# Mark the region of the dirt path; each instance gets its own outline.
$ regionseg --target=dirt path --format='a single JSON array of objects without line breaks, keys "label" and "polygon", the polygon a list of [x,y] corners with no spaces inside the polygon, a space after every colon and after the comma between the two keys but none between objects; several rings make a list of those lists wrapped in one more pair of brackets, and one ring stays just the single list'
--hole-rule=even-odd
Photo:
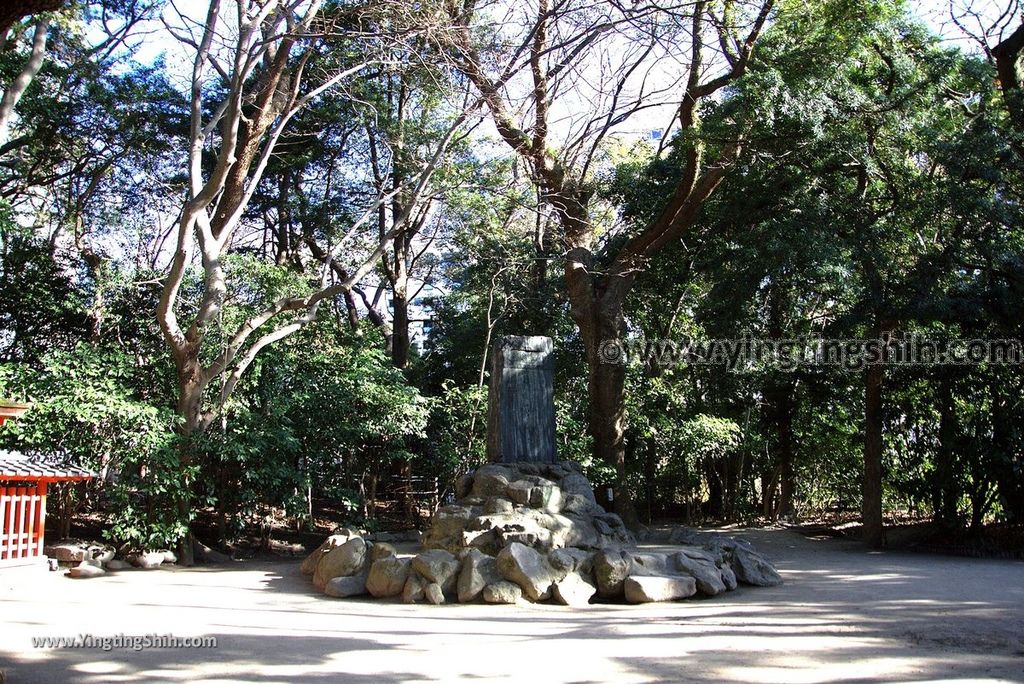
[{"label": "dirt path", "polygon": [[[787,682],[968,679],[1024,682],[1024,563],[885,553],[866,553],[853,544],[830,539],[817,540],[780,530],[743,533],[778,564],[787,585],[770,589],[745,588],[716,599],[643,606],[597,606],[575,611],[555,606],[407,606],[395,603],[325,599],[314,594],[293,563],[239,563],[216,569],[136,571],[76,582],[53,573],[34,576],[31,581],[0,573],[0,671],[6,671],[7,682],[142,682],[451,681],[463,679],[545,682],[736,681]],[[31,637],[87,634],[102,636],[162,634],[217,637],[216,649],[89,650],[32,648]]]}]

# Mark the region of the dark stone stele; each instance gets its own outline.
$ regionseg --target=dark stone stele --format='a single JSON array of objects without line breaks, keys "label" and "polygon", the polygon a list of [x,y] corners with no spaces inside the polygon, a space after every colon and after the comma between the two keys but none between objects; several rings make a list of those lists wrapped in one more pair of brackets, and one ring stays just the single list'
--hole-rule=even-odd
[{"label": "dark stone stele", "polygon": [[551,338],[538,336],[504,336],[496,343],[493,351],[489,395],[487,456],[489,462],[512,463],[526,462],[551,463],[556,462],[555,415],[553,393],[553,346]]}]

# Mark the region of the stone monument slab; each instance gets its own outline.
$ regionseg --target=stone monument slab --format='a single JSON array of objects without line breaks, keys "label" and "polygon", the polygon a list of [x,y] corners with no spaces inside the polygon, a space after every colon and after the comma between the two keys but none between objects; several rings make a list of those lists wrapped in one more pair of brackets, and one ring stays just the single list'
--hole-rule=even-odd
[{"label": "stone monument slab", "polygon": [[489,395],[487,456],[489,461],[509,463],[522,462],[554,463],[556,459],[555,420],[553,385],[553,344],[551,338],[538,336],[505,336],[498,340],[492,352]]}]

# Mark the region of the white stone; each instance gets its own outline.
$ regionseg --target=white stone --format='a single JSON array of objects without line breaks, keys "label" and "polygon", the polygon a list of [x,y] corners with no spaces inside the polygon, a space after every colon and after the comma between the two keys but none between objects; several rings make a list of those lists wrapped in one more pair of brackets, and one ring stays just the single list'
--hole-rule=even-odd
[{"label": "white stone", "polygon": [[106,574],[104,570],[100,567],[83,561],[80,565],[72,568],[68,571],[68,576],[74,578],[87,578],[98,577]]},{"label": "white stone", "polygon": [[471,549],[464,555],[457,585],[458,602],[464,603],[473,601],[480,597],[485,587],[502,579],[497,569],[496,559],[486,555],[475,549]]},{"label": "white stone", "polygon": [[432,604],[437,605],[443,604],[445,601],[444,594],[440,585],[436,583],[432,582],[427,584],[424,590],[424,594],[427,601]]},{"label": "white stone", "polygon": [[115,548],[104,546],[89,546],[89,556],[94,561],[98,562],[101,566],[115,558]]},{"label": "white stone", "polygon": [[692,577],[670,576],[629,576],[624,583],[624,592],[627,601],[631,603],[640,603],[670,601],[689,597],[696,593],[696,582]]},{"label": "white stone", "polygon": [[158,567],[164,562],[164,555],[160,552],[154,552],[150,551],[134,556],[129,560],[137,567],[145,569],[153,569]]},{"label": "white stone", "polygon": [[512,543],[498,554],[497,561],[497,568],[502,577],[520,586],[527,598],[533,601],[541,601],[551,597],[551,585],[558,578],[558,574],[547,561],[546,557],[531,548],[519,543]]},{"label": "white stone", "polygon": [[596,593],[596,588],[576,573],[571,573],[553,583],[553,596],[556,603],[573,607],[581,607],[589,605],[591,599]]}]

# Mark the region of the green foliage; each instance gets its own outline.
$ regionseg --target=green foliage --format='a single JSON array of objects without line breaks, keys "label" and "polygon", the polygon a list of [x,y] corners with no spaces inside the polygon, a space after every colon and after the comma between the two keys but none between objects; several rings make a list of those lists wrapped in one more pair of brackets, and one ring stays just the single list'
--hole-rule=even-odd
[{"label": "green foliage", "polygon": [[202,467],[202,490],[225,520],[227,533],[234,535],[248,526],[261,525],[271,507],[283,508],[289,516],[309,522],[309,492],[341,506],[356,518],[364,475],[387,473],[390,466],[412,459],[410,447],[419,443],[425,432],[430,405],[390,363],[377,339],[347,335],[327,321],[306,330],[264,354],[222,416],[219,428],[195,437],[194,445]]},{"label": "green foliage", "polygon": [[423,465],[427,472],[437,475],[445,490],[452,488],[457,477],[485,462],[487,419],[487,387],[469,386],[459,386],[452,380],[446,380],[442,385],[439,395],[431,399],[431,409],[427,433],[428,457]]},{"label": "green foliage", "polygon": [[[580,462],[598,485],[618,478],[613,465],[595,461],[588,429],[588,378],[583,345],[567,306],[560,226],[516,160],[494,153],[476,133],[458,138],[432,180],[428,247],[416,273],[435,292],[421,352],[404,373],[391,366],[384,337],[365,319],[352,331],[344,297],[324,301],[313,324],[261,351],[208,428],[183,437],[175,407],[179,381],[154,318],[170,239],[164,232],[184,196],[189,107],[166,63],[133,63],[131,48],[95,52],[96,5],[69,6],[53,23],[45,65],[19,103],[12,137],[0,155],[0,393],[35,402],[32,412],[0,433],[4,445],[104,472],[81,503],[107,515],[111,540],[139,549],[172,545],[186,534],[194,509],[213,513],[224,540],[267,526],[277,511],[306,526],[315,503],[353,519],[364,516],[389,479],[412,473],[439,477],[443,489],[485,458],[487,346],[504,334],[547,334],[555,339],[558,456]],[[596,237],[592,270],[599,281],[616,249],[659,214],[695,148],[709,164],[725,143],[743,135],[744,148],[691,231],[652,261],[636,265],[625,313],[628,336],[790,339],[806,336],[866,337],[884,328],[939,337],[1024,338],[1024,246],[1021,154],[990,62],[937,41],[897,0],[780,1],[741,79],[703,106],[698,128],[659,149],[616,133],[599,145],[585,182],[597,192],[588,208]],[[814,365],[790,371],[762,364],[734,374],[719,367],[631,367],[627,374],[627,484],[652,517],[737,518],[854,510],[860,505],[866,380],[862,372]],[[446,60],[431,59],[426,46],[411,41],[389,47],[393,59],[345,82],[345,97],[318,97],[292,119],[243,213],[242,228],[220,262],[226,281],[220,313],[197,336],[203,365],[219,357],[240,325],[284,297],[303,297],[322,287],[322,263],[310,244],[337,244],[374,196],[413,176],[466,103]],[[988,521],[1024,521],[1024,380],[1018,368],[981,365],[951,369],[886,368],[884,389],[886,510],[931,515],[950,528],[976,528]],[[360,34],[443,21],[447,4],[384,4],[359,14]],[[336,40],[311,56],[306,73],[323,73],[364,60],[364,43]],[[339,265],[372,250],[403,202],[400,192],[374,225],[338,248]],[[190,262],[180,294],[182,320],[197,309],[209,284]],[[23,30],[0,55],[0,82],[9,83],[27,57]],[[364,278],[366,301],[389,281],[382,266]],[[105,19],[121,21],[140,4],[104,3]],[[340,4],[325,9],[342,28],[354,21]],[[304,309],[275,315],[273,324],[297,323]],[[216,381],[202,398],[204,407],[219,406]],[[219,102],[203,101],[207,121]]]},{"label": "green foliage", "polygon": [[5,426],[2,437],[7,446],[59,464],[68,464],[90,469],[100,476],[91,489],[103,488],[100,505],[112,512],[109,537],[118,544],[126,543],[137,549],[166,547],[176,542],[185,531],[185,522],[174,503],[182,483],[172,431],[175,421],[173,413],[140,400],[134,388],[145,381],[146,370],[138,367],[133,358],[115,349],[98,349],[82,343],[69,351],[52,351],[43,358],[40,371],[23,364],[7,363],[0,365],[0,394],[30,400],[32,408],[24,417]]}]

